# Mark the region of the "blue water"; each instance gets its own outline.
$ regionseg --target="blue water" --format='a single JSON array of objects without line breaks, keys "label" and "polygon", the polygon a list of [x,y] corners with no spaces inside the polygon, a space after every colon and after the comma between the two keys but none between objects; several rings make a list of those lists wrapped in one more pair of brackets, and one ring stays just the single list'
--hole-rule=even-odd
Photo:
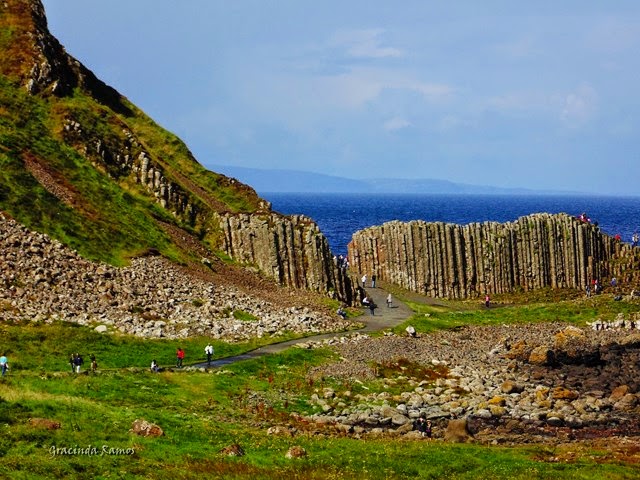
[{"label": "blue water", "polygon": [[320,194],[262,193],[262,197],[270,201],[274,210],[284,214],[304,214],[316,221],[327,238],[334,254],[347,254],[347,245],[355,231],[392,220],[410,221],[419,220],[430,222],[439,221],[464,225],[469,223],[489,221],[506,222],[534,213],[565,213],[576,216],[584,212],[607,233],[613,235],[620,234],[623,241],[630,242],[633,231],[640,231],[640,197],[562,196],[451,195],[415,194],[400,195],[396,194]]}]

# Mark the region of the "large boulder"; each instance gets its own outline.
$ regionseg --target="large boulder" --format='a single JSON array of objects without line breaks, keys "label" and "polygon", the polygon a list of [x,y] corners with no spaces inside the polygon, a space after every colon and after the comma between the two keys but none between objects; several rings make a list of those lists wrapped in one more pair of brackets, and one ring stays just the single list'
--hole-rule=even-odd
[{"label": "large boulder", "polygon": [[473,437],[468,427],[468,422],[466,418],[460,419],[453,419],[449,421],[444,435],[444,441],[454,443],[464,443],[472,440]]}]

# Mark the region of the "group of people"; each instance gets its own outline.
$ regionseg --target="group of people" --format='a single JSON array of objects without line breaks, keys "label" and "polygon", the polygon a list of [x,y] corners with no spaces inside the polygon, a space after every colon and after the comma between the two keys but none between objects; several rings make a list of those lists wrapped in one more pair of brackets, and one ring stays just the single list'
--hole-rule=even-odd
[{"label": "group of people", "polygon": [[[377,278],[375,274],[374,273],[371,277],[371,288],[376,288],[376,282]],[[368,276],[365,274],[364,274],[361,279],[362,284],[362,288],[366,288]]]},{"label": "group of people", "polygon": [[[185,351],[182,347],[178,347],[176,351],[176,368],[182,368],[184,364],[185,355]],[[212,359],[214,352],[214,347],[209,342],[204,349],[204,351],[207,361],[208,366],[211,366]],[[153,359],[150,366],[150,370],[155,373],[160,371],[160,368],[156,360],[157,359]]]},{"label": "group of people", "polygon": [[[75,353],[70,356],[69,363],[70,364],[72,373],[80,373],[82,365],[84,364],[84,359],[79,353]],[[92,353],[90,356],[90,367],[92,372],[96,372],[98,367],[97,362],[96,356]]]},{"label": "group of people", "polygon": [[349,266],[348,258],[349,257],[341,255],[336,256],[338,257],[334,256],[334,261],[337,266],[338,267],[342,269],[347,269]]}]

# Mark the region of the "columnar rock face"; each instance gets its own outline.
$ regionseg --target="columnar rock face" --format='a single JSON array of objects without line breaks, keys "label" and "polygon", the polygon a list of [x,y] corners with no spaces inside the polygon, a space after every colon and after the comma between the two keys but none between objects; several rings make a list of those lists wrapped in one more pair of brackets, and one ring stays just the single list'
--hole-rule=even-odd
[{"label": "columnar rock face", "polygon": [[637,250],[602,233],[598,227],[565,214],[554,215],[541,213],[519,218],[514,222],[501,224],[496,222],[474,223],[464,226],[439,222],[431,223],[416,221],[406,223],[395,221],[356,232],[349,246],[349,257],[352,269],[358,272],[378,275],[380,279],[429,296],[448,298],[471,298],[488,293],[505,293],[520,289],[527,291],[546,287],[582,289],[594,279],[604,280],[616,276],[628,283],[637,282],[639,259]]},{"label": "columnar rock face", "polygon": [[344,269],[337,266],[330,251],[327,239],[312,220],[302,215],[283,216],[273,212],[262,214],[226,214],[218,216],[223,235],[222,248],[230,257],[238,262],[254,266],[283,285],[320,292],[333,292],[336,297],[350,303],[353,297],[351,282]]}]

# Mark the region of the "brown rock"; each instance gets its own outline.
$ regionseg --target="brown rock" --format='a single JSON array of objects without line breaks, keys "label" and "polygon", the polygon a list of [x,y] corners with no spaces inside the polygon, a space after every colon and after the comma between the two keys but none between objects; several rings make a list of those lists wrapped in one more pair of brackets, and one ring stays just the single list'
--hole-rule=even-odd
[{"label": "brown rock", "polygon": [[231,456],[244,456],[245,452],[242,447],[238,444],[232,444],[220,450],[220,453],[224,455]]},{"label": "brown rock", "polygon": [[529,363],[536,365],[545,366],[552,365],[555,360],[555,356],[553,351],[549,347],[543,346],[538,346],[533,349],[530,354],[528,359]]},{"label": "brown rock", "polygon": [[468,428],[468,423],[466,418],[462,419],[455,419],[449,420],[444,436],[444,441],[454,443],[464,443],[474,439],[470,432]]},{"label": "brown rock", "polygon": [[622,385],[617,387],[611,392],[610,399],[615,402],[619,400],[623,397],[630,392],[630,387],[626,385]]},{"label": "brown rock", "polygon": [[299,446],[292,446],[287,452],[285,456],[287,457],[285,458],[300,458],[308,456],[306,451],[303,447]]},{"label": "brown rock", "polygon": [[519,385],[515,382],[510,380],[506,380],[501,386],[501,391],[506,394],[517,393],[521,393],[524,389],[525,388],[520,385]]},{"label": "brown rock", "polygon": [[157,437],[165,435],[163,431],[159,426],[149,422],[143,419],[136,419],[133,423],[130,432],[134,433],[140,436],[149,437]]},{"label": "brown rock", "polygon": [[568,389],[564,387],[555,387],[551,392],[551,398],[558,400],[574,400],[579,397],[579,393],[575,391]]}]

